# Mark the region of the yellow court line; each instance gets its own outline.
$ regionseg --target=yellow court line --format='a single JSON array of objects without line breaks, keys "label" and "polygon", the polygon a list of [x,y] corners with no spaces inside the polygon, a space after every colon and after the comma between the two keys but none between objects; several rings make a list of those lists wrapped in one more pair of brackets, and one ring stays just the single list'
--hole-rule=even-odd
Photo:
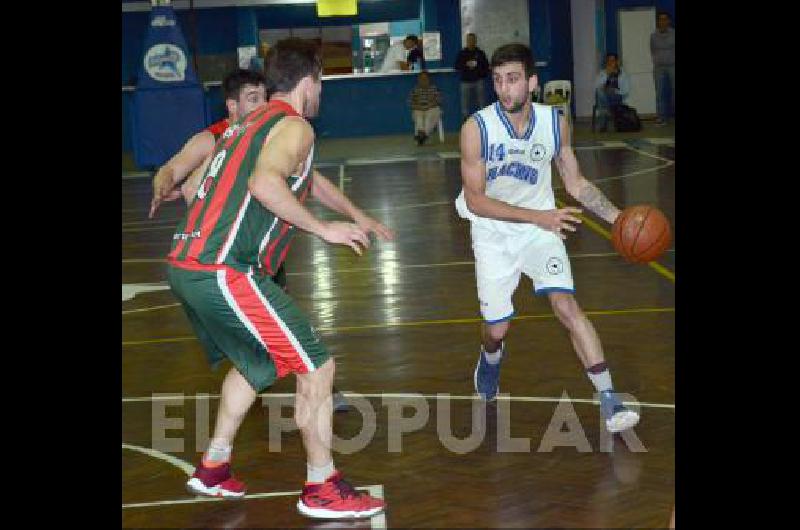
[{"label": "yellow court line", "polygon": [[[584,215],[578,214],[577,216],[581,219],[584,224],[597,233],[601,235],[610,241],[612,238],[611,233],[602,226],[592,220]],[[672,282],[675,283],[675,274],[657,262],[653,261],[654,262],[648,262],[647,265]],[[563,208],[567,205],[565,202],[558,199],[555,200],[559,208]]]},{"label": "yellow court line", "polygon": [[[322,332],[334,332],[355,331],[373,329],[384,329],[398,327],[415,327],[433,325],[472,324],[482,322],[483,318],[467,318],[463,319],[453,319],[371,324],[356,326],[332,327],[317,327],[316,330]],[[605,310],[583,311],[587,316],[601,316],[631,314],[658,313],[675,312],[675,307],[663,307],[661,308],[641,308],[614,310]],[[169,343],[196,340],[194,336],[179,337],[134,341],[123,341],[122,346],[130,346],[150,344]],[[551,319],[556,317],[553,313],[546,314],[524,315],[515,316],[512,320],[545,319]]]}]

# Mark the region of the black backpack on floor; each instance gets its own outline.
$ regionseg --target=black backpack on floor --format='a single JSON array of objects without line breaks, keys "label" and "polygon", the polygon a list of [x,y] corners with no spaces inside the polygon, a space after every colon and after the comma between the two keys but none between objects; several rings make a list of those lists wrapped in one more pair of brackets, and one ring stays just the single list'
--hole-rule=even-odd
[{"label": "black backpack on floor", "polygon": [[616,132],[636,132],[641,130],[641,121],[635,109],[632,107],[625,105],[619,105],[613,109],[614,127]]}]

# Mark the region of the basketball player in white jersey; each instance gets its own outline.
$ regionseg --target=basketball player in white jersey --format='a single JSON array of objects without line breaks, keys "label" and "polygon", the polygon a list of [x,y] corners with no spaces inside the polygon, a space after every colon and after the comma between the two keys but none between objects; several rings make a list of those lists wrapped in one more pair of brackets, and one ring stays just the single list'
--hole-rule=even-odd
[{"label": "basketball player in white jersey", "polygon": [[597,333],[575,300],[570,264],[563,241],[581,220],[574,215],[583,211],[575,207],[556,208],[551,179],[551,160],[555,162],[568,193],[585,207],[610,224],[619,216],[619,209],[608,200],[600,190],[582,175],[572,148],[568,123],[556,108],[531,102],[531,93],[538,87],[530,48],[521,44],[508,44],[497,49],[490,58],[494,85],[499,100],[475,113],[462,127],[460,140],[463,189],[456,201],[456,207],[462,218],[470,219],[480,308],[484,321],[482,328],[482,346],[474,376],[475,389],[486,402],[494,400],[498,392],[500,369],[505,352],[504,340],[514,313],[512,298],[523,272],[533,280],[535,295],[547,295],[558,319],[568,330],[574,347],[600,397],[601,411],[609,432],[619,432],[637,425],[640,416],[622,405],[615,393]]}]

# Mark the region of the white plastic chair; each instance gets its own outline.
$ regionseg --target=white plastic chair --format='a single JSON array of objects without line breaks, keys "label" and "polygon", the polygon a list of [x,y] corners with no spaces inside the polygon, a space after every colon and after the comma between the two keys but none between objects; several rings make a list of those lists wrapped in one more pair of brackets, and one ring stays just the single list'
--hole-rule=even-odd
[{"label": "white plastic chair", "polygon": [[542,101],[546,102],[549,95],[555,93],[561,93],[566,102],[562,104],[554,105],[562,109],[565,117],[571,125],[571,112],[570,114],[572,89],[570,80],[553,80],[546,83],[543,90],[544,95]]},{"label": "white plastic chair", "polygon": [[440,143],[444,143],[444,137],[443,120],[442,115],[440,112],[440,116],[437,126],[436,124],[436,128],[438,131],[438,135],[440,142]]}]

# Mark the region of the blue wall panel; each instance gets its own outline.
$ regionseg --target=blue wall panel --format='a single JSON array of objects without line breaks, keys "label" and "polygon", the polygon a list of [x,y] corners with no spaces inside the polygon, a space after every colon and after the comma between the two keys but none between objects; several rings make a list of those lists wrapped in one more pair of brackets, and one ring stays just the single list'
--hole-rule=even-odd
[{"label": "blue wall panel", "polygon": [[[368,79],[345,79],[324,81],[320,114],[312,123],[319,138],[372,136],[377,135],[404,134],[413,135],[413,122],[408,101],[409,94],[416,84],[416,75],[399,75]],[[443,124],[446,131],[458,130],[460,123],[460,97],[458,76],[454,73],[433,73],[430,78],[443,94]]]}]

